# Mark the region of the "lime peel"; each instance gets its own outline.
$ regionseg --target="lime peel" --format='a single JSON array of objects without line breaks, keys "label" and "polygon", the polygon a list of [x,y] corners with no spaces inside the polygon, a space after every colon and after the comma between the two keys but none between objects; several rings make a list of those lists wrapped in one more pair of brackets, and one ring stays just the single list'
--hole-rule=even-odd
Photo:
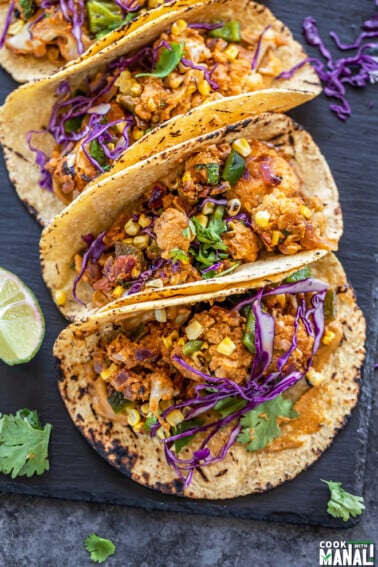
[{"label": "lime peel", "polygon": [[45,333],[45,323],[43,315],[37,299],[31,290],[14,274],[0,267],[0,359],[9,365],[21,364],[30,361],[37,353],[42,343]]}]

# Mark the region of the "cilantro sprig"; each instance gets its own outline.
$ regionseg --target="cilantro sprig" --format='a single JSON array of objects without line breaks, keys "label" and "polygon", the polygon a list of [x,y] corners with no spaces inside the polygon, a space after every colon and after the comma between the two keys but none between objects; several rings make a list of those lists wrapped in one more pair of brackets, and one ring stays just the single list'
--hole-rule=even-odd
[{"label": "cilantro sprig", "polygon": [[281,430],[276,419],[280,417],[292,419],[298,417],[298,413],[292,409],[293,401],[286,399],[280,395],[275,398],[261,404],[254,409],[245,414],[240,421],[242,428],[237,440],[242,443],[246,444],[247,451],[256,451],[264,448],[274,439],[280,436]]},{"label": "cilantro sprig", "polygon": [[352,517],[360,516],[365,508],[364,503],[364,498],[360,496],[356,496],[344,490],[341,482],[337,482],[322,480],[328,486],[330,493],[330,498],[328,502],[327,513],[336,518],[341,518],[346,522]]},{"label": "cilantro sprig", "polygon": [[85,549],[90,553],[90,557],[93,562],[102,563],[110,556],[115,553],[115,546],[111,540],[97,536],[96,534],[90,534],[85,541]]},{"label": "cilantro sprig", "polygon": [[51,424],[41,425],[39,418],[38,413],[27,409],[17,411],[16,415],[9,414],[5,415],[0,414],[0,472],[4,474],[10,474],[13,479],[19,476],[25,476],[29,477],[35,474],[40,475],[49,470],[48,451],[48,446],[52,427]]}]

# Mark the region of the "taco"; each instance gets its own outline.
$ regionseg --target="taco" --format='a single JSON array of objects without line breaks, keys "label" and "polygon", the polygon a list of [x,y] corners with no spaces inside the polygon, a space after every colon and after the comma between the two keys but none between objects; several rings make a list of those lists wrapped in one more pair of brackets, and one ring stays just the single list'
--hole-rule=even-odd
[{"label": "taco", "polygon": [[253,114],[266,111],[285,111],[315,96],[320,90],[318,77],[306,60],[302,48],[293,39],[289,31],[262,6],[246,0],[214,0],[186,8],[155,21],[153,26],[138,29],[124,41],[109,46],[107,53],[101,52],[47,79],[21,87],[7,98],[0,115],[0,138],[3,145],[9,174],[20,196],[29,206],[44,225],[92,181],[99,177],[110,177],[113,173],[167,148]]},{"label": "taco", "polygon": [[266,113],[184,143],[116,174],[84,192],[45,228],[41,241],[41,260],[44,279],[61,311],[70,319],[85,315],[89,310],[100,308],[115,300],[134,302],[170,295],[202,293],[241,281],[259,279],[266,274],[279,273],[288,267],[297,268],[329,250],[336,250],[342,231],[342,221],[337,189],[325,160],[309,134],[285,115]]},{"label": "taco", "polygon": [[195,3],[195,0],[129,0],[125,1],[119,0],[82,0],[66,3],[59,0],[10,0],[12,1],[0,3],[0,64],[19,82],[25,82],[47,76],[57,71],[67,63],[80,58],[86,59],[96,53],[105,49],[115,41],[127,36],[137,29],[178,8]]},{"label": "taco", "polygon": [[72,324],[60,334],[53,349],[61,368],[59,389],[73,422],[97,452],[119,471],[146,486],[167,493],[196,498],[219,499],[265,491],[295,477],[319,458],[345,423],[358,398],[360,372],[364,357],[365,322],[341,265],[334,256],[328,255],[310,266],[310,273],[296,272],[277,285],[251,288],[250,284],[220,292],[183,298],[174,298],[104,311],[81,323]]}]

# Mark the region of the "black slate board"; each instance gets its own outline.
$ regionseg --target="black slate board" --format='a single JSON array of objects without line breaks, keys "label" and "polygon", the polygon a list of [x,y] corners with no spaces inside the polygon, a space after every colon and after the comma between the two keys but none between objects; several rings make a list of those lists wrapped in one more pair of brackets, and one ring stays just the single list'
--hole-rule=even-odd
[{"label": "black slate board", "polygon": [[[292,116],[311,132],[328,160],[340,191],[345,223],[345,232],[338,255],[344,264],[368,323],[367,358],[364,371],[360,402],[347,426],[337,437],[333,445],[318,462],[294,480],[265,494],[218,502],[198,502],[162,495],[142,487],[119,474],[95,453],[72,425],[58,394],[55,363],[51,354],[53,342],[65,323],[53,304],[41,279],[38,257],[39,227],[16,197],[5,171],[4,164],[0,164],[1,191],[0,212],[1,266],[18,273],[37,294],[46,318],[47,334],[42,349],[32,362],[18,367],[8,367],[0,362],[0,412],[13,412],[22,407],[37,409],[44,420],[53,423],[51,447],[50,472],[40,477],[13,480],[0,476],[0,492],[4,492],[140,506],[145,508],[234,517],[312,524],[339,528],[350,525],[333,519],[326,514],[327,491],[319,478],[340,480],[348,490],[358,494],[363,493],[363,486],[375,343],[377,334],[376,265],[378,235],[377,216],[377,183],[378,173],[376,157],[378,122],[378,107],[377,88],[372,86],[362,92],[350,93],[353,116],[345,125],[328,111],[328,101],[322,97],[293,112]],[[265,2],[292,30],[301,41],[301,20],[309,14],[315,16],[324,37],[331,27],[339,32],[345,41],[350,41],[358,34],[358,26],[374,11],[374,1],[358,0],[314,3],[307,0],[293,0],[283,4],[277,0]],[[15,85],[5,72],[0,71],[0,102]]]}]

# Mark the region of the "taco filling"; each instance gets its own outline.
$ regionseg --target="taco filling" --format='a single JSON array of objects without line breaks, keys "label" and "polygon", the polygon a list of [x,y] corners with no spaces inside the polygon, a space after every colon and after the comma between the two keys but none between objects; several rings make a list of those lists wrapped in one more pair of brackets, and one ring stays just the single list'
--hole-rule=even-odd
[{"label": "taco filling", "polygon": [[93,306],[99,307],[125,295],[139,292],[147,288],[159,288],[222,276],[231,272],[244,263],[254,262],[265,253],[294,254],[302,250],[327,249],[331,246],[325,235],[326,222],[323,213],[323,205],[317,197],[305,197],[301,192],[301,181],[291,160],[280,150],[267,143],[252,139],[238,138],[231,144],[212,145],[180,162],[130,207],[121,214],[109,229],[97,235],[83,235],[87,248],[74,258],[77,273],[72,294],[77,300],[76,289],[79,280],[87,281],[93,289]]},{"label": "taco filling", "polygon": [[[335,294],[324,281],[312,278],[307,269],[291,276],[277,287],[268,287],[210,306],[206,304],[183,305],[155,311],[155,320],[145,319],[138,325],[134,324],[100,340],[91,353],[92,367],[87,370],[94,384],[93,408],[102,416],[132,427],[135,433],[159,438],[164,445],[166,461],[188,485],[195,469],[223,460],[234,443],[244,444],[247,452],[267,448],[273,451],[302,445],[295,423],[288,434],[281,436],[281,426],[300,417],[300,427],[310,433],[321,429],[322,416],[300,415],[309,400],[322,380],[321,369],[341,341],[342,329],[335,313]],[[222,442],[215,453],[213,442],[220,434]],[[179,453],[186,445],[190,451],[184,458]]]},{"label": "taco filling", "polygon": [[131,21],[144,11],[154,8],[168,0],[72,0],[68,2],[61,0],[11,0],[5,25],[1,36],[0,47],[6,46],[11,53],[22,55],[32,55],[37,58],[46,57],[53,63],[61,64],[77,58],[95,41],[118,27]]},{"label": "taco filling", "polygon": [[61,82],[57,90],[58,99],[53,109],[47,130],[55,140],[56,145],[51,157],[38,150],[38,134],[46,135],[46,131],[29,132],[28,139],[29,147],[37,153],[36,163],[41,167],[42,175],[40,185],[55,192],[67,204],[80,193],[90,181],[108,169],[131,144],[159,125],[204,103],[269,87],[281,71],[280,49],[287,41],[269,26],[261,33],[241,29],[240,23],[236,21],[213,23],[189,23],[180,18],[151,45],[144,47],[129,57],[122,57],[110,63],[105,71],[98,73],[78,90],[72,91],[68,81]]}]

